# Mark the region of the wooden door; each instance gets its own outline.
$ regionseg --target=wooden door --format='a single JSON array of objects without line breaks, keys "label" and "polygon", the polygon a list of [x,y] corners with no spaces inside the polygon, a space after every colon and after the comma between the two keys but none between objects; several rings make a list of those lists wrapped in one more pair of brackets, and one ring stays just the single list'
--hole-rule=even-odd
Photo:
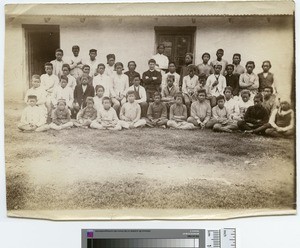
[{"label": "wooden door", "polygon": [[165,50],[164,54],[170,59],[168,60],[176,63],[178,74],[180,71],[182,66],[185,64],[184,59],[187,52],[193,53],[193,49],[194,43],[193,45],[195,29],[194,27],[183,28],[185,29],[174,27],[155,27],[156,35],[156,40],[157,44],[165,44]]},{"label": "wooden door", "polygon": [[55,50],[60,47],[60,39],[59,26],[55,25],[22,25],[25,30],[26,49],[27,59],[28,81],[30,82],[31,76],[35,74],[41,75],[45,73],[44,68],[45,63],[55,59]]}]

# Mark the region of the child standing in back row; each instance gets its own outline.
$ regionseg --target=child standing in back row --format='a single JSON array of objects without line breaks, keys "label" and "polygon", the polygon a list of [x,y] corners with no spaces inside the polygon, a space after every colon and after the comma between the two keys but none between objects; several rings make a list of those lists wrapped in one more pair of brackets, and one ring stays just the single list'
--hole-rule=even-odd
[{"label": "child standing in back row", "polygon": [[69,63],[71,70],[70,74],[76,79],[82,75],[83,60],[82,60],[81,56],[79,56],[80,49],[78,45],[74,45],[72,48],[72,51],[73,55],[70,60],[70,63]]},{"label": "child standing in back row", "polygon": [[268,71],[270,70],[272,66],[270,61],[267,60],[262,63],[262,66],[263,72],[259,73],[258,75],[259,83],[259,87],[258,91],[261,92],[267,87],[272,87],[275,94],[277,93],[277,91],[275,83],[274,74]]},{"label": "child standing in back row", "polygon": [[59,85],[59,78],[55,75],[53,73],[53,66],[51,63],[47,62],[46,64],[45,62],[45,74],[41,75],[41,87],[45,89],[46,93],[46,105],[48,114],[48,118],[51,115],[52,105],[51,101],[54,88]]},{"label": "child standing in back row", "polygon": [[60,77],[63,73],[62,72],[62,67],[64,63],[63,58],[62,60],[63,56],[63,50],[61,49],[56,49],[55,54],[56,59],[51,61],[50,63],[53,65],[53,74],[59,77],[60,79]]},{"label": "child standing in back row", "polygon": [[255,67],[255,63],[252,61],[248,61],[246,64],[246,71],[245,73],[240,75],[239,80],[239,85],[241,90],[245,89],[249,90],[251,94],[250,98],[252,101],[254,97],[258,92],[259,84],[259,80],[257,75],[253,73],[253,71]]}]

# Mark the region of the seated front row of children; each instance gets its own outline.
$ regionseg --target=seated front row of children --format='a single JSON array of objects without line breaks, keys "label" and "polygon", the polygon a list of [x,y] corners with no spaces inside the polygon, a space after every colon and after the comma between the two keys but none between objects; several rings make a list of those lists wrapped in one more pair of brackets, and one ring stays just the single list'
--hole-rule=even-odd
[{"label": "seated front row of children", "polygon": [[[183,93],[176,93],[174,98],[176,102],[171,105],[168,118],[167,108],[159,92],[155,92],[153,96],[154,102],[150,104],[146,118],[141,118],[141,107],[135,100],[135,91],[127,91],[127,102],[122,105],[119,119],[115,110],[109,97],[98,96],[102,99],[102,104],[95,108],[93,97],[87,97],[86,102],[86,107],[80,110],[75,121],[71,121],[71,113],[66,103],[66,99],[58,99],[57,106],[52,112],[52,121],[48,126],[46,123],[46,117],[45,110],[41,107],[37,105],[37,97],[34,95],[28,95],[28,105],[24,110],[18,128],[23,131],[45,131],[49,129],[61,130],[69,128],[73,126],[98,129],[103,130],[114,130],[129,129],[146,126],[153,127],[159,127],[175,129],[198,129],[211,128],[217,132],[232,132],[238,129],[247,133],[262,134],[279,137],[288,137],[294,135],[294,113],[288,101],[281,101],[279,108],[273,109],[270,118],[266,109],[262,104],[263,100],[263,96],[259,93],[254,98],[254,105],[247,108],[245,115],[241,115],[242,109],[226,107],[226,101],[228,104],[232,92],[231,87],[227,87],[225,96],[219,95],[216,99],[217,105],[211,109],[210,105],[206,99],[207,95],[205,90],[201,89],[196,92],[197,100],[192,103],[190,118],[187,114],[187,107],[183,104],[184,98]],[[247,91],[245,97],[249,97]],[[99,88],[100,94],[103,89]]]}]

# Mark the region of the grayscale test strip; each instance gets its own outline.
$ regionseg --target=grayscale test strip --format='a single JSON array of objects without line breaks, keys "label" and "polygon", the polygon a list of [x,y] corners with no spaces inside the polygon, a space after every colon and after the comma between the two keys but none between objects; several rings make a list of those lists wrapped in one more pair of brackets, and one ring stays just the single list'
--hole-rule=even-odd
[{"label": "grayscale test strip", "polygon": [[217,230],[193,229],[185,229],[82,229],[82,248],[236,248],[236,232],[235,228],[225,228]]}]

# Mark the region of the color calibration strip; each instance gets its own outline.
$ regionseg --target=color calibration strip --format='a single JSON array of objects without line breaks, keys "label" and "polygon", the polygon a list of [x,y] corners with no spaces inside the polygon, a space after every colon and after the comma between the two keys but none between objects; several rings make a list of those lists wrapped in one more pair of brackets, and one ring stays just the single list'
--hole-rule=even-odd
[{"label": "color calibration strip", "polygon": [[135,239],[129,238],[127,239],[94,239],[90,240],[92,245],[93,246],[89,248],[145,248],[198,248],[199,246],[199,239],[154,239],[156,238],[148,239]]},{"label": "color calibration strip", "polygon": [[82,248],[236,248],[236,232],[235,228],[224,228],[222,229],[215,230],[195,229],[190,230],[182,229],[105,229],[82,229]]}]

